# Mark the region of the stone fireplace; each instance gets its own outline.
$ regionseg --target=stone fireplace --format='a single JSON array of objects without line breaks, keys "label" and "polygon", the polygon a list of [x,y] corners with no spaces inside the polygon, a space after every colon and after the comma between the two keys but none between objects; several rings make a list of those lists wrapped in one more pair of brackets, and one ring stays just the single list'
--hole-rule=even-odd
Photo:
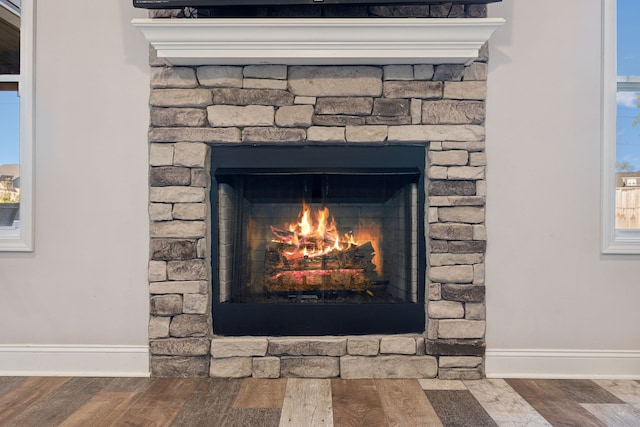
[{"label": "stone fireplace", "polygon": [[[486,155],[484,126],[488,51],[485,44],[474,58],[444,60],[421,58],[353,64],[338,60],[300,64],[295,58],[285,63],[211,63],[206,60],[168,61],[151,49],[150,146],[150,260],[149,267],[150,316],[149,331],[151,366],[153,376],[276,377],[414,378],[471,379],[484,377],[485,304],[484,259],[486,236],[484,221]],[[323,188],[336,180],[341,190],[324,200],[311,191],[309,201],[339,212],[342,203],[363,212],[391,210],[393,216],[409,207],[399,226],[408,236],[381,250],[390,259],[400,246],[406,257],[383,269],[394,273],[355,281],[339,288],[341,270],[323,274],[322,283],[333,281],[331,286],[304,291],[295,287],[316,280],[308,275],[296,281],[260,279],[272,288],[251,295],[284,300],[268,305],[266,317],[255,317],[255,308],[231,289],[230,271],[242,269],[238,254],[247,257],[247,264],[269,257],[262,252],[251,257],[241,244],[231,245],[233,233],[225,231],[225,218],[241,206],[228,202],[240,193],[247,208],[241,229],[248,229],[258,212],[270,211],[269,224],[276,232],[278,244],[291,248],[291,242],[283,243],[285,217],[271,211],[289,209],[296,216],[303,200],[281,199],[279,187],[303,187],[308,180]],[[265,331],[251,325],[277,315],[286,318],[291,307],[329,310],[312,316],[320,324],[346,298],[366,299],[384,295],[380,288],[393,276],[404,276],[400,291],[388,292],[387,310],[362,315],[369,328],[319,329],[278,329]],[[485,4],[407,6],[404,13],[431,18],[486,18]],[[371,187],[391,188],[368,199],[356,187],[356,177],[365,169],[370,170]],[[282,166],[259,163],[266,158],[295,158],[295,148],[312,151],[293,162],[307,168],[290,167],[282,179]],[[361,309],[375,304],[354,304],[333,324],[345,324],[359,318]],[[315,162],[333,151],[366,160],[322,164]],[[389,315],[408,328],[386,329],[372,319]],[[241,310],[229,318],[222,317],[235,297]],[[352,231],[355,223],[348,214],[340,219]],[[410,310],[419,315],[418,322],[402,318]],[[411,159],[410,166],[394,164],[403,155]],[[400,13],[398,7],[385,9],[392,17]],[[264,175],[258,177],[255,162],[262,164]],[[396,208],[394,196],[408,202]],[[367,8],[382,13],[384,6]],[[278,270],[279,277],[294,274]],[[295,324],[303,321],[291,314]]]}]

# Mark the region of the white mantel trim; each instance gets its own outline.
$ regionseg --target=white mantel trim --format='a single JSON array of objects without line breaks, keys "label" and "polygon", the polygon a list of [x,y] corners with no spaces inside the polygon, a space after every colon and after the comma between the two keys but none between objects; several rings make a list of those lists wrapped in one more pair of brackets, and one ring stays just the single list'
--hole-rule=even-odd
[{"label": "white mantel trim", "polygon": [[461,19],[413,18],[332,18],[328,19],[306,18],[208,18],[204,19],[133,19],[132,24],[143,32],[146,38],[156,50],[159,58],[163,58],[173,65],[256,64],[374,64],[467,63],[478,57],[479,50],[495,30],[505,22],[503,18],[465,18]]}]

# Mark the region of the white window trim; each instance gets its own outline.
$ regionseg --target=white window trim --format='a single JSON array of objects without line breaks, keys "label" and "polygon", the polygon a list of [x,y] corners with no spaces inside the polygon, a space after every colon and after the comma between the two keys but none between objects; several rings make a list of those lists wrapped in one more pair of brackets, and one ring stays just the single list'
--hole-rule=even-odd
[{"label": "white window trim", "polygon": [[616,101],[618,86],[623,86],[625,81],[618,83],[617,72],[616,42],[617,26],[616,0],[602,0],[602,132],[601,137],[602,145],[601,188],[602,200],[602,254],[640,254],[640,231],[615,230],[615,205],[616,121],[617,109]]},{"label": "white window trim", "polygon": [[16,231],[0,231],[0,251],[10,251],[15,252],[33,251],[34,243],[34,149],[34,98],[35,90],[34,85],[35,9],[35,0],[23,0],[21,6],[21,35],[20,39],[21,47],[20,63],[21,71],[19,81],[20,109],[20,228]]}]

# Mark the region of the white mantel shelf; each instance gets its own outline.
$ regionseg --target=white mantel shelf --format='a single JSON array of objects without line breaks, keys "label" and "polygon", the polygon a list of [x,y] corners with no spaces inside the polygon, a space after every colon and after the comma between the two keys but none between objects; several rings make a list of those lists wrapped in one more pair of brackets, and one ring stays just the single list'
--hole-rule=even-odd
[{"label": "white mantel shelf", "polygon": [[203,19],[133,19],[132,24],[140,30],[155,49],[159,58],[163,58],[173,65],[258,64],[332,65],[351,64],[372,64],[469,63],[478,57],[479,50],[495,30],[505,22],[503,18],[467,18],[461,19],[405,18],[207,18]]}]

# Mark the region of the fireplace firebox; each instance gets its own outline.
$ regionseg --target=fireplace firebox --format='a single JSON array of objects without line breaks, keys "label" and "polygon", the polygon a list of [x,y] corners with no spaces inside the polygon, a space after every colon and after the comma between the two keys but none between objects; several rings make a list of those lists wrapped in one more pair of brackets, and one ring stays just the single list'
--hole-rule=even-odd
[{"label": "fireplace firebox", "polygon": [[217,335],[332,335],[423,332],[425,326],[424,297],[425,258],[424,219],[424,182],[425,148],[415,146],[212,146],[211,151],[211,204],[213,243],[212,264],[215,279],[213,287],[213,329]]}]

